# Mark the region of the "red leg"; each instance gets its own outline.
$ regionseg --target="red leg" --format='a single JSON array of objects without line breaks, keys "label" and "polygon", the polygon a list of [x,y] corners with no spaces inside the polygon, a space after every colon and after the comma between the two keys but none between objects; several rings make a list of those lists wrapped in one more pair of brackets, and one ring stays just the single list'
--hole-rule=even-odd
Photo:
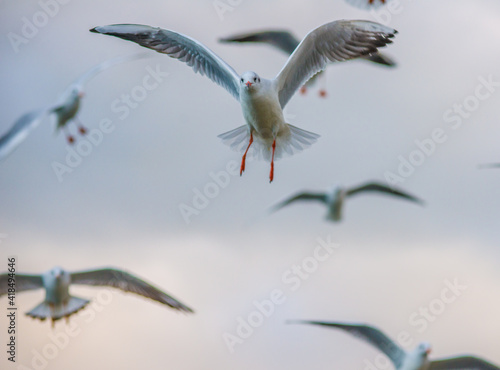
[{"label": "red leg", "polygon": [[270,184],[273,180],[274,176],[274,159],[276,144],[276,139],[274,139],[272,146],[272,158],[271,162],[270,179]]},{"label": "red leg", "polygon": [[246,157],[248,151],[253,142],[253,134],[251,130],[250,137],[250,138],[248,146],[242,158],[242,161],[240,169],[240,176],[241,176],[245,169],[245,165]]},{"label": "red leg", "polygon": [[83,126],[79,126],[78,128],[79,132],[81,135],[85,135],[87,133],[87,129]]},{"label": "red leg", "polygon": [[307,91],[307,88],[304,84],[300,89],[300,93],[303,95],[305,95]]},{"label": "red leg", "polygon": [[67,138],[67,140],[69,144],[73,144],[75,141],[74,137],[70,135],[68,135]]}]

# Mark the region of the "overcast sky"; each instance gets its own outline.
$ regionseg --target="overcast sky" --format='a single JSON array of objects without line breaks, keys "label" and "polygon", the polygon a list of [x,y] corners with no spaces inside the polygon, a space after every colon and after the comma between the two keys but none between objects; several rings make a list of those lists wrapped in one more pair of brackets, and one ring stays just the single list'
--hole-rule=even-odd
[{"label": "overcast sky", "polygon": [[[10,157],[0,164],[0,271],[7,270],[7,256],[16,255],[18,272],[40,273],[58,265],[71,271],[104,266],[121,267],[155,284],[197,311],[195,315],[184,315],[141,297],[114,291],[111,296],[107,290],[76,287],[71,294],[101,303],[72,316],[70,323],[76,334],[70,337],[62,320],[54,328],[23,315],[44,299],[43,290],[16,295],[18,310],[18,362],[13,366],[1,354],[1,369],[34,369],[32,362],[45,369],[366,369],[366,361],[375,362],[378,351],[340,331],[284,323],[290,318],[371,323],[395,338],[407,332],[411,349],[423,340],[433,344],[432,359],[471,352],[500,365],[500,272],[498,268],[500,227],[499,169],[478,170],[481,163],[500,162],[500,71],[500,4],[494,0],[403,1],[391,19],[353,8],[340,0],[219,1],[227,6],[217,14],[213,1],[133,0],[73,0],[45,10],[38,1],[0,0],[1,110],[0,134],[4,133],[24,112],[53,104],[68,85],[90,67],[112,57],[145,50],[132,43],[87,31],[94,26],[118,23],[138,23],[170,29],[193,37],[212,49],[240,73],[252,69],[267,79],[275,76],[287,59],[283,54],[267,46],[220,45],[216,39],[235,33],[272,27],[290,29],[300,38],[317,26],[338,19],[365,19],[386,21],[400,32],[385,52],[399,64],[394,70],[361,61],[341,63],[326,70],[328,98],[320,99],[316,88],[291,100],[286,111],[290,123],[321,135],[317,143],[302,153],[276,162],[274,183],[268,184],[269,162],[250,161],[242,178],[228,171],[242,160],[216,137],[244,123],[240,107],[226,91],[173,59],[151,52],[151,58],[127,63],[106,71],[88,83],[79,118],[93,132],[103,133],[97,145],[81,137],[72,149],[88,150],[88,155],[78,160],[61,133],[54,135],[53,117],[47,118]],[[341,224],[325,222],[325,208],[314,204],[294,205],[268,216],[268,207],[299,190],[325,191],[335,184],[354,186],[369,180],[384,181],[389,172],[400,177],[398,186],[426,201],[425,207],[377,195],[359,196],[347,203]],[[242,320],[259,317],[256,305],[273,297],[280,301],[247,339],[236,334]],[[143,80],[153,70],[162,72],[157,87],[140,96]],[[0,339],[7,343],[6,297],[0,298]],[[321,240],[336,246],[323,260],[313,264]],[[122,96],[133,92],[139,97],[127,112]],[[418,143],[427,143],[437,137],[429,154],[420,155]],[[196,193],[215,192],[203,204],[193,203]],[[305,264],[311,272],[299,278],[291,268]],[[52,357],[53,341],[48,335],[66,339]],[[179,208],[204,206],[188,217]],[[412,169],[401,167],[410,159],[420,161]],[[30,35],[25,22],[39,22]],[[225,341],[232,335],[240,340],[229,347]],[[424,320],[421,309],[436,313]],[[214,175],[226,182],[215,186]],[[445,289],[451,302],[442,302]],[[450,293],[449,284],[461,286]]]}]

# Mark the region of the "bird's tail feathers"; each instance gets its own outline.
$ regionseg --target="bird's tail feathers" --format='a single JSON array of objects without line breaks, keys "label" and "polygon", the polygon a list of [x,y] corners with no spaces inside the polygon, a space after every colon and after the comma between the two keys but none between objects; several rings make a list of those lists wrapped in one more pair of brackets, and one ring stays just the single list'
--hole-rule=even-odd
[{"label": "bird's tail feathers", "polygon": [[[307,148],[316,142],[320,135],[304,130],[290,124],[286,124],[287,129],[286,132],[280,133],[276,139],[276,146],[274,159],[276,160],[286,156],[291,156]],[[246,124],[237,128],[217,136],[233,150],[240,153],[244,153],[250,141],[250,130]],[[248,152],[248,158],[270,160],[272,155],[272,141],[267,141],[263,140],[254,134],[254,140]]]},{"label": "bird's tail feathers", "polygon": [[41,303],[35,307],[30,311],[25,314],[28,316],[42,320],[42,321],[48,318],[52,319],[52,321],[58,320],[64,317],[68,317],[73,314],[85,307],[90,301],[88,300],[76,297],[70,297],[67,302],[55,305],[49,303],[45,301]]}]

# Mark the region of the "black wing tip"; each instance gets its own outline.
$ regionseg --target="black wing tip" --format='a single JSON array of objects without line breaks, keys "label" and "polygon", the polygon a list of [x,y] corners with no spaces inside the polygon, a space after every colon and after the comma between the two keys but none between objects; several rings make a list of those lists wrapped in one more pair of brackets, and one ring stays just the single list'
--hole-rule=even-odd
[{"label": "black wing tip", "polygon": [[286,324],[312,324],[316,323],[315,321],[307,320],[300,320],[294,319],[290,319],[285,321]]},{"label": "black wing tip", "polygon": [[218,42],[223,43],[228,43],[235,42],[236,40],[232,38],[224,38],[222,37],[218,39]]},{"label": "black wing tip", "polygon": [[488,163],[484,164],[480,164],[476,167],[479,169],[487,169],[498,168],[500,167],[500,163]]},{"label": "black wing tip", "polygon": [[194,314],[195,312],[194,310],[189,307],[184,305],[182,305],[175,307],[175,308],[184,313],[190,314]]},{"label": "black wing tip", "polygon": [[89,30],[89,31],[93,33],[102,33],[97,30],[97,28],[99,27],[95,27]]}]

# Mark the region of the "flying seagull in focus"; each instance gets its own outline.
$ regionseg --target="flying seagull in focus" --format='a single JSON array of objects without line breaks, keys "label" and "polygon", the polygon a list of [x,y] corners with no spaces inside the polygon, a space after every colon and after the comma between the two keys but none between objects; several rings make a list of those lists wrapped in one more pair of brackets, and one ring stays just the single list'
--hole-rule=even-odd
[{"label": "flying seagull in focus", "polygon": [[285,122],[283,110],[296,91],[315,74],[324,69],[329,62],[343,61],[375,53],[378,48],[390,43],[397,31],[393,29],[377,23],[366,21],[350,21],[342,20],[325,24],[311,31],[300,43],[276,77],[271,80],[261,78],[257,73],[249,71],[239,75],[235,70],[209,49],[194,39],[172,31],[143,25],[123,24],[96,27],[90,31],[113,36],[131,41],[184,62],[198,72],[223,87],[240,103],[246,124],[231,131],[219,135],[223,142],[243,154],[240,170],[240,176],[245,169],[245,159],[252,144],[252,155],[271,161],[270,178],[271,183],[274,177],[274,160],[286,154],[291,155],[304,149],[317,141],[318,135],[298,128]]},{"label": "flying seagull in focus", "polygon": [[76,139],[69,133],[67,124],[72,121],[76,123],[78,131],[81,135],[85,135],[88,131],[80,122],[77,116],[84,93],[85,84],[98,74],[103,71],[115,65],[144,57],[148,54],[142,53],[128,56],[123,56],[111,59],[93,67],[80,76],[71,84],[66,89],[59,100],[55,105],[35,110],[27,113],[20,117],[14,124],[10,130],[0,137],[0,160],[7,156],[23,142],[31,131],[38,126],[42,119],[47,115],[54,114],[56,118],[56,131],[63,130],[66,134],[68,142],[72,144]]},{"label": "flying seagull in focus", "polygon": [[429,343],[425,342],[420,343],[413,351],[409,352],[405,351],[378,329],[372,326],[361,324],[349,324],[334,322],[304,321],[289,321],[293,323],[310,324],[324,326],[343,330],[363,341],[375,347],[385,354],[391,361],[397,370],[498,370],[500,368],[486,361],[476,357],[470,356],[465,356],[449,358],[440,360],[431,361],[427,358],[431,351],[431,347]]},{"label": "flying seagull in focus", "polygon": [[342,212],[346,198],[363,193],[374,192],[383,193],[411,201],[416,203],[423,204],[423,201],[403,191],[392,188],[380,183],[370,182],[357,187],[347,188],[335,185],[330,192],[324,193],[302,192],[290,197],[276,205],[270,211],[276,211],[292,203],[299,201],[318,201],[326,205],[328,209],[327,220],[338,222],[342,219]]},{"label": "flying seagull in focus", "polygon": [[[235,35],[219,39],[220,42],[225,43],[262,43],[271,45],[282,51],[288,55],[292,54],[300,43],[300,42],[291,32],[284,30],[265,30],[267,31],[253,32]],[[390,58],[379,52],[374,52],[376,53],[361,56],[360,59],[364,59],[375,63],[391,67],[395,67],[395,63]],[[300,92],[304,95],[308,88],[314,85],[319,78],[324,75],[323,72],[319,72],[306,82],[306,84],[301,87]],[[319,92],[319,96],[326,97],[326,90],[322,88]]]},{"label": "flying seagull in focus", "polygon": [[346,2],[355,7],[367,10],[370,9],[377,9],[386,4],[391,0],[346,0]]},{"label": "flying seagull in focus", "polygon": [[[45,300],[30,311],[26,315],[43,320],[50,318],[53,323],[63,317],[67,318],[86,306],[91,301],[70,295],[69,289],[70,285],[85,285],[114,287],[126,292],[134,293],[154,300],[177,310],[190,313],[194,311],[174,298],[148,283],[124,271],[110,268],[69,273],[58,266],[40,275],[15,274],[15,286],[16,294],[23,291],[44,288],[46,293]],[[9,274],[1,274],[0,279],[0,297],[8,293]]]}]

